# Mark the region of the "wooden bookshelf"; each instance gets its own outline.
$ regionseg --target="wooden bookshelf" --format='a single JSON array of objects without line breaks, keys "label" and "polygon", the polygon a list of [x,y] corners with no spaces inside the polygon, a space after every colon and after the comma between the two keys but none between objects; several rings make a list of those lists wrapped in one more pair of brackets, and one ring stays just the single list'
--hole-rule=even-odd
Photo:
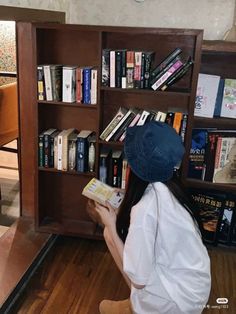
[{"label": "wooden bookshelf", "polygon": [[[223,79],[227,78],[236,79],[236,42],[228,42],[219,40],[213,41],[206,40],[208,41],[203,41],[202,50],[201,65],[200,72],[206,74],[219,75]],[[218,118],[210,118],[194,117],[193,122],[193,127],[200,128],[212,128],[230,130],[236,130],[236,123],[235,119],[216,117]],[[210,182],[191,179],[186,179],[186,186],[188,187],[199,188],[207,190],[212,190],[227,193],[231,193],[236,196],[236,184],[228,184],[214,183]]]},{"label": "wooden bookshelf", "polygon": [[[122,148],[122,144],[115,142],[104,142],[99,139],[99,135],[114,115],[120,106],[144,109],[154,109],[162,111],[180,111],[189,114],[186,135],[186,153],[190,150],[192,128],[194,121],[193,115],[198,75],[200,68],[202,38],[203,34],[201,30],[150,28],[67,25],[18,23],[18,60],[21,140],[21,187],[22,207],[26,214],[35,218],[37,230],[54,233],[76,235],[95,238],[101,237],[101,229],[89,217],[86,211],[86,198],[81,195],[81,191],[93,175],[98,177],[98,162],[100,149],[104,144],[116,148]],[[155,52],[154,66],[162,60],[177,47],[181,48],[183,59],[187,59],[190,55],[194,61],[193,67],[182,79],[171,88],[163,92],[150,90],[101,87],[101,68],[102,50],[106,48],[113,49],[125,49]],[[88,129],[96,131],[96,162],[95,173],[85,174],[78,174],[74,172],[64,172],[53,169],[38,168],[38,136],[41,131],[52,127],[59,129],[75,128],[79,130]],[[59,64],[83,66],[95,66],[98,70],[98,80],[97,101],[96,105],[40,101],[37,100],[37,64]],[[188,154],[186,154],[183,162],[181,174],[182,180],[186,182],[188,169]]]}]

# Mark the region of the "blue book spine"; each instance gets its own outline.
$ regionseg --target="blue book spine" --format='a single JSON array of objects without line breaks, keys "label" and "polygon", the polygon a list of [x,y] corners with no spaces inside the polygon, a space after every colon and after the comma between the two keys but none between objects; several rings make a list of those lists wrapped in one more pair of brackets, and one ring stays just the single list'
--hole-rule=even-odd
[{"label": "blue book spine", "polygon": [[90,104],[91,102],[91,68],[84,68],[83,71],[83,102],[87,104]]},{"label": "blue book spine", "polygon": [[215,105],[214,113],[214,117],[220,117],[222,102],[223,98],[224,86],[224,79],[220,79],[217,95]]},{"label": "blue book spine", "polygon": [[86,138],[79,138],[78,136],[77,141],[77,171],[80,172],[84,172],[88,171],[88,142]]}]

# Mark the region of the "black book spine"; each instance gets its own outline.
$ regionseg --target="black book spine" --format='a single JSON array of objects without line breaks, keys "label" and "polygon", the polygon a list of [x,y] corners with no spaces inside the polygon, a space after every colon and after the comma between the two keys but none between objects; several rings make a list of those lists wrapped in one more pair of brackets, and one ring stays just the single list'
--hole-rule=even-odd
[{"label": "black book spine", "polygon": [[231,231],[233,227],[233,221],[235,209],[235,201],[234,199],[226,198],[225,202],[224,203],[222,215],[221,220],[219,225],[218,236],[218,243],[229,245],[231,241],[231,236],[232,232]]},{"label": "black book spine", "polygon": [[159,73],[160,72],[174,59],[183,51],[179,48],[177,48],[172,52],[160,63],[159,63],[151,73],[151,77],[152,79],[156,77]]},{"label": "black book spine", "polygon": [[144,70],[144,87],[145,89],[149,89],[150,87],[150,74],[151,68],[154,58],[154,52],[147,52],[145,53]]},{"label": "black book spine", "polygon": [[116,88],[121,88],[122,86],[122,58],[121,51],[117,50],[115,52],[115,84]]},{"label": "black book spine", "polygon": [[142,89],[144,88],[144,84],[145,68],[145,52],[142,52],[141,61],[141,73],[140,84],[140,88]]}]

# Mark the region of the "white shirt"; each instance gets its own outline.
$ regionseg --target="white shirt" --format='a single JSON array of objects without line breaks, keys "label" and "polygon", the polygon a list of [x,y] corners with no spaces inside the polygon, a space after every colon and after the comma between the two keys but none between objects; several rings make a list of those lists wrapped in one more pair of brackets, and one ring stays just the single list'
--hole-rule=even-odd
[{"label": "white shirt", "polygon": [[206,249],[202,242],[199,231],[190,215],[186,210],[177,200],[170,191],[163,183],[157,182],[158,183],[149,184],[141,200],[132,208],[130,225],[124,248],[123,259],[123,265],[124,271],[133,283],[139,285],[145,285],[144,289],[137,289],[132,286],[130,299],[135,314],[177,314],[181,313],[188,314],[200,314],[208,300],[211,286],[210,265],[209,257]]}]

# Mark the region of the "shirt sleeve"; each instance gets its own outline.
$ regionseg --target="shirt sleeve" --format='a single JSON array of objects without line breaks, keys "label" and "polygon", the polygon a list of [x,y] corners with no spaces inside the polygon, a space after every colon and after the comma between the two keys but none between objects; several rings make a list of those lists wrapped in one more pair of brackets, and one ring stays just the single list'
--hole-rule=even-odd
[{"label": "shirt sleeve", "polygon": [[154,267],[155,237],[155,233],[151,230],[147,230],[140,226],[132,226],[131,224],[125,243],[123,255],[123,267],[124,271],[133,283],[139,285],[146,285],[152,272]]}]

